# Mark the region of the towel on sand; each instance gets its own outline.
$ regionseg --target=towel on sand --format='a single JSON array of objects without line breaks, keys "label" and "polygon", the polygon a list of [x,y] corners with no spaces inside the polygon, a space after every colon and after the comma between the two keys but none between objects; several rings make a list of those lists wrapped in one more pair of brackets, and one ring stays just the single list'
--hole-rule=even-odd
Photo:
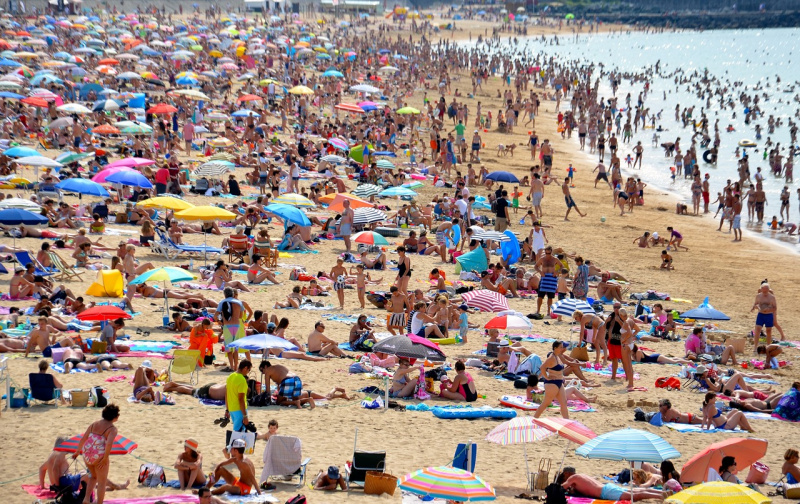
[{"label": "towel on sand", "polygon": [[738,428],[733,430],[721,429],[713,428],[715,429],[702,429],[700,425],[696,424],[690,424],[667,423],[663,425],[665,425],[669,428],[678,432],[685,433],[739,433],[744,432]]}]

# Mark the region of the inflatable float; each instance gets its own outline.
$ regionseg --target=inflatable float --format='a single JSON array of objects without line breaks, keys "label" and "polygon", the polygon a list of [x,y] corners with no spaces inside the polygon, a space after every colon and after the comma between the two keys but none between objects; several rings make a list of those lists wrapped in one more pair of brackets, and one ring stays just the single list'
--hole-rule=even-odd
[{"label": "inflatable float", "polygon": [[[539,403],[532,402],[530,401],[526,401],[524,397],[520,396],[502,396],[499,401],[500,405],[509,408],[513,408],[522,410],[527,411],[534,411],[539,408]],[[537,398],[540,396],[536,393],[533,398]]]},{"label": "inflatable float", "polygon": [[712,164],[716,162],[716,155],[715,157],[711,150],[706,150],[703,154],[703,158],[704,162]]},{"label": "inflatable float", "polygon": [[448,338],[428,338],[428,341],[430,341],[439,345],[449,345],[456,344],[457,342],[457,338],[455,337],[452,337]]},{"label": "inflatable float", "polygon": [[746,148],[755,147],[758,145],[755,141],[748,139],[743,139],[738,142],[738,146]]},{"label": "inflatable float", "polygon": [[492,408],[493,407],[435,407],[431,410],[436,418],[447,419],[466,419],[489,418],[508,419],[515,418],[517,414],[513,409],[501,408]]}]

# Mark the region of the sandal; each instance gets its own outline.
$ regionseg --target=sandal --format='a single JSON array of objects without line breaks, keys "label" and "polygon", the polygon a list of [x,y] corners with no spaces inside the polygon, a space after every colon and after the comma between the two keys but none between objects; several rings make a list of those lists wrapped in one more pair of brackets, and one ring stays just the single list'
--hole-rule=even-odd
[{"label": "sandal", "polygon": [[275,484],[269,483],[265,481],[261,484],[260,489],[267,491],[275,490],[277,488]]}]

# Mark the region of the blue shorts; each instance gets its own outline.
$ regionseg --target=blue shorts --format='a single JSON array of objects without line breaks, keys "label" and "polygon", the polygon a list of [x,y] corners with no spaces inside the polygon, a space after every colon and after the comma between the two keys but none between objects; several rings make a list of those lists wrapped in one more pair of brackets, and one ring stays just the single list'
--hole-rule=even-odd
[{"label": "blue shorts", "polygon": [[244,426],[243,422],[244,414],[240,409],[239,411],[234,411],[230,412],[230,417],[233,423],[232,428],[235,431],[244,431]]},{"label": "blue shorts", "polygon": [[288,377],[281,381],[279,385],[278,392],[279,396],[294,400],[299,398],[302,392],[302,383],[299,377],[294,376],[292,377]]},{"label": "blue shorts", "polygon": [[757,326],[761,326],[771,328],[774,326],[774,313],[758,313],[755,324]]},{"label": "blue shorts", "polygon": [[351,224],[347,223],[349,224],[342,224],[340,225],[339,234],[341,236],[350,236],[351,234],[351,228],[352,230]]},{"label": "blue shorts", "polygon": [[611,483],[608,483],[603,486],[600,498],[603,500],[619,501],[624,493],[627,491],[623,488]]},{"label": "blue shorts", "polygon": [[43,356],[47,358],[52,357],[52,349],[61,347],[60,342],[59,344],[58,342],[53,345],[44,348],[42,352]]}]

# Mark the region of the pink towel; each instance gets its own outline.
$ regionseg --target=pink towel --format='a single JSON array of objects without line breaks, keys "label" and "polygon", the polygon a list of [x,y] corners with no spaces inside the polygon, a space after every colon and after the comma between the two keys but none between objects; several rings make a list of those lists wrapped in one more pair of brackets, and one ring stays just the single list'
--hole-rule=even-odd
[{"label": "pink towel", "polygon": [[106,382],[125,382],[128,378],[124,375],[119,375],[117,376],[113,376],[105,379]]},{"label": "pink towel", "polygon": [[193,495],[173,494],[174,495],[169,495],[153,497],[125,498],[106,499],[103,501],[107,504],[152,504],[158,501],[160,501],[171,504],[188,503],[198,503],[198,497]]},{"label": "pink towel", "polygon": [[51,491],[48,489],[43,489],[36,485],[21,485],[22,489],[31,495],[39,499],[52,499],[56,497],[56,493]]}]

